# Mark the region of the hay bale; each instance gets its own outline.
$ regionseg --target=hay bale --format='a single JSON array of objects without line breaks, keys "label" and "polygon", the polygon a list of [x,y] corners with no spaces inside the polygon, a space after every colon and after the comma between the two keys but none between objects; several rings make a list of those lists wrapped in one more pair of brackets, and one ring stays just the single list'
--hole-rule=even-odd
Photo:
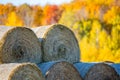
[{"label": "hay bale", "polygon": [[40,41],[42,45],[43,55],[43,60],[46,61],[59,61],[64,60],[70,62],[70,63],[79,62],[80,58],[80,52],[78,42],[73,32],[65,26],[63,25],[58,24],[54,24],[54,25],[45,26],[45,27],[32,28],[32,29],[36,34],[39,39],[39,41]]},{"label": "hay bale", "polygon": [[[77,70],[82,77],[84,78],[86,74],[89,70],[89,69],[95,65],[96,64],[98,63],[92,63],[94,62],[88,63],[83,62],[85,63],[81,62],[78,62],[80,63],[75,63],[74,65]],[[113,64],[115,63],[110,63],[106,62],[108,63],[104,62],[102,62],[109,65],[114,68],[119,75],[120,75],[120,64],[119,63]],[[100,61],[99,63],[101,63]]]},{"label": "hay bale", "polygon": [[37,66],[31,63],[21,63],[23,64],[17,63],[10,63],[8,64],[1,64],[0,67],[0,80],[45,80],[44,77],[43,78],[41,71],[37,68],[39,67],[35,67]]},{"label": "hay bale", "polygon": [[37,37],[32,30],[29,29],[24,27],[14,27],[16,28],[1,26],[0,29],[0,63],[5,63],[20,62],[29,62],[38,63],[42,61],[41,59],[41,55],[42,55],[40,46],[41,46]]},{"label": "hay bale", "polygon": [[43,73],[46,79],[47,80],[82,80],[81,76],[80,75],[76,69],[73,65],[67,62],[62,61],[60,62],[49,62],[41,64],[38,65],[41,70]]},{"label": "hay bale", "polygon": [[120,80],[119,76],[115,70],[115,69],[110,66],[107,64],[101,63],[97,63],[99,64],[95,64],[92,68],[91,67],[86,75],[84,80]]},{"label": "hay bale", "polygon": [[109,61],[104,61],[103,63],[107,64],[114,68],[119,75],[120,75],[120,63],[116,63]]}]

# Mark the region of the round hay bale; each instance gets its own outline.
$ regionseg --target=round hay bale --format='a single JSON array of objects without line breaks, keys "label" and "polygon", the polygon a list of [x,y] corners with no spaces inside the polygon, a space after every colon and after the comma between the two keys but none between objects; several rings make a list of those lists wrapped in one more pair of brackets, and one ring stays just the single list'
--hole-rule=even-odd
[{"label": "round hay bale", "polygon": [[107,64],[114,68],[119,75],[120,75],[120,63],[116,63],[109,61],[104,61],[103,63]]},{"label": "round hay bale", "polygon": [[115,70],[115,69],[110,66],[107,64],[101,63],[97,63],[99,64],[96,64],[92,67],[90,68],[86,75],[84,80],[120,80],[119,76]]},{"label": "round hay bale", "polygon": [[67,62],[61,61],[63,62],[51,62],[40,64],[39,67],[43,73],[45,77],[46,80],[82,80],[81,76],[80,75],[76,69],[73,65]]},{"label": "round hay bale", "polygon": [[19,62],[17,63],[22,62],[28,62],[39,63],[43,60],[40,59],[42,59],[41,54],[42,56],[41,49],[41,44],[40,44],[38,39],[37,37],[32,30],[29,29],[24,27],[13,27],[15,28],[2,26],[0,28],[0,63],[10,63]]},{"label": "round hay bale", "polygon": [[[74,65],[77,70],[82,77],[84,78],[86,74],[89,70],[90,68],[96,64],[98,63],[88,63],[78,62],[80,63],[75,63]],[[111,63],[106,62],[108,63],[105,62],[104,63],[109,65],[114,68],[119,75],[120,75],[120,64],[119,63],[115,64]],[[100,63],[101,63],[101,62],[100,61]]]},{"label": "round hay bale", "polygon": [[43,60],[46,61],[59,61],[64,60],[70,62],[70,63],[79,62],[80,58],[80,52],[78,42],[74,34],[70,29],[63,25],[59,24],[55,24],[53,25],[46,26],[44,27],[32,28],[32,29],[36,34],[39,39],[39,41],[40,41],[42,45],[43,55]]},{"label": "round hay bale", "polygon": [[7,64],[1,64],[0,67],[0,80],[45,80],[44,77],[43,78],[41,71],[38,69],[39,68],[35,66],[37,65],[30,63],[21,63],[23,64],[17,63],[11,63]]}]

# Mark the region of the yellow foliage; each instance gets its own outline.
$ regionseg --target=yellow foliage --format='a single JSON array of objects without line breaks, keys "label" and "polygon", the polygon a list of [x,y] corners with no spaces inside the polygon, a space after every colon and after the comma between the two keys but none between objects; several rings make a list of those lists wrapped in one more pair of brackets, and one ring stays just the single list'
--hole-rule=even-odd
[{"label": "yellow foliage", "polygon": [[[114,6],[104,14],[103,20],[109,24],[115,24],[116,22],[115,21],[120,18],[119,13],[120,7],[116,6]],[[119,20],[118,23],[120,23]]]},{"label": "yellow foliage", "polygon": [[105,47],[103,48],[101,48],[99,52],[98,61],[102,62],[103,61],[110,61],[114,62],[114,55],[113,55],[111,50],[109,48]]},{"label": "yellow foliage", "polygon": [[120,63],[120,49],[118,50],[117,51],[115,55],[115,61],[113,62]]},{"label": "yellow foliage", "polygon": [[[99,39],[98,36],[100,35],[101,25],[97,20],[94,20],[92,26],[92,30],[90,32],[90,42],[95,43],[96,44],[98,44]],[[97,46],[98,46],[99,45],[97,45]]]},{"label": "yellow foliage", "polygon": [[[102,26],[99,21],[95,20],[91,23],[92,25],[91,26],[92,28],[90,32],[90,36],[88,37],[83,37],[80,41],[81,58],[81,61],[86,62],[96,62],[111,61],[116,63],[120,62],[120,56],[119,58],[120,54],[120,50],[116,51],[111,49],[110,46],[111,45],[113,44],[116,45],[115,43],[111,43],[114,42],[111,40],[113,40],[117,41],[119,37],[118,38],[119,32],[117,35],[111,35],[115,37],[116,36],[116,38],[112,39],[110,35],[108,35],[107,31],[105,31],[102,27]],[[78,28],[78,24],[77,22],[74,26],[75,29]],[[115,33],[117,28],[118,31],[120,27],[119,28],[119,24],[116,29],[115,27]],[[85,25],[85,23],[82,24]]]},{"label": "yellow foliage", "polygon": [[85,39],[81,40],[80,44],[81,56],[81,61],[86,62],[95,62],[97,59],[98,53],[99,55],[99,50],[97,49],[95,45],[88,44],[87,39],[88,38],[83,38]]},{"label": "yellow foliage", "polygon": [[[113,55],[112,51],[108,48],[106,47],[99,49],[95,47],[97,46],[88,43],[87,41],[83,40],[80,42],[81,57],[81,61],[84,62],[98,62],[109,61],[116,62],[120,62],[120,57],[118,57],[118,58]],[[120,52],[119,51],[117,55],[116,53],[116,56],[120,56]],[[116,61],[116,58],[118,59]]]},{"label": "yellow foliage", "polygon": [[89,3],[94,3],[102,5],[107,5],[111,4],[114,0],[85,0]]},{"label": "yellow foliage", "polygon": [[100,11],[99,13],[100,9],[100,6],[95,4],[93,5],[94,4],[89,4],[86,6],[86,10],[87,10],[89,14],[89,18],[99,18],[99,15]]},{"label": "yellow foliage", "polygon": [[99,47],[102,48],[103,48],[109,45],[110,41],[110,36],[104,31],[106,30],[102,30],[98,36],[99,43]]},{"label": "yellow foliage", "polygon": [[23,23],[19,17],[17,16],[15,12],[11,12],[8,16],[6,23],[7,26],[22,26],[23,24]]}]

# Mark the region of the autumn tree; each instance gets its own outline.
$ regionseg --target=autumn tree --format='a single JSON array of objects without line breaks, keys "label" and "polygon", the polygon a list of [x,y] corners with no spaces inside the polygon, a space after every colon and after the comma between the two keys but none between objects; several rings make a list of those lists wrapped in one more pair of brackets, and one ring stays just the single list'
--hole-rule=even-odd
[{"label": "autumn tree", "polygon": [[43,14],[44,12],[43,24],[50,24],[57,23],[61,16],[62,10],[61,11],[57,5],[47,5],[44,7],[44,11]]},{"label": "autumn tree", "polygon": [[32,25],[33,27],[42,25],[43,14],[43,10],[41,6],[35,5],[36,6],[32,6],[33,10],[32,16],[33,14],[33,20]]},{"label": "autumn tree", "polygon": [[10,12],[6,21],[5,25],[10,26],[22,26],[23,24],[22,20],[17,16],[16,12],[11,12],[11,14]]},{"label": "autumn tree", "polygon": [[80,40],[84,38],[85,37],[89,38],[91,29],[92,27],[92,20],[82,20],[84,21],[79,21],[74,24],[73,26],[73,30],[77,31],[77,35],[79,35]]},{"label": "autumn tree", "polygon": [[0,23],[1,25],[5,25],[5,22],[7,18],[9,13],[11,13],[11,12],[16,10],[15,7],[16,6],[14,6],[10,3],[6,4],[7,5],[0,4]]},{"label": "autumn tree", "polygon": [[17,14],[23,21],[24,26],[29,27],[33,26],[32,25],[32,21],[33,23],[34,18],[32,14],[32,8],[27,4],[23,4],[18,7],[16,13],[17,11]]},{"label": "autumn tree", "polygon": [[120,25],[115,25],[117,26],[113,26],[111,34],[111,43],[110,46],[111,44],[111,49],[115,51],[120,49]]},{"label": "autumn tree", "polygon": [[107,11],[104,15],[104,22],[106,22],[108,24],[117,25],[115,24],[120,24],[120,20],[119,22],[120,18],[120,7],[118,6],[115,6],[111,7],[111,9]]}]

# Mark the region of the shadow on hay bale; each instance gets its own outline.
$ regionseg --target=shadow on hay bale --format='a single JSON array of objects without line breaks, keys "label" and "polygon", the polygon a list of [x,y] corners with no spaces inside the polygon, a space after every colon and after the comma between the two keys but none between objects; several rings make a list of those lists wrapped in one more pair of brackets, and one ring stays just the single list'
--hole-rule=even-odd
[{"label": "shadow on hay bale", "polygon": [[70,62],[70,63],[79,62],[80,58],[80,52],[78,42],[74,34],[70,29],[63,25],[59,24],[53,24],[55,25],[43,26],[45,27],[32,28],[32,29],[36,34],[39,39],[39,40],[42,44],[43,56],[43,60],[46,61],[57,61],[62,60]]},{"label": "shadow on hay bale", "polygon": [[85,77],[84,80],[120,80],[119,76],[115,70],[115,69],[108,65],[108,64],[103,63],[99,63],[97,64],[96,64],[92,67],[90,68]]},{"label": "shadow on hay bale", "polygon": [[42,61],[41,58],[42,60],[41,55],[42,55],[40,46],[41,46],[37,37],[32,30],[29,29],[24,27],[10,27],[0,26],[0,63],[5,63],[20,62],[27,62],[40,63]]},{"label": "shadow on hay bale", "polygon": [[38,65],[41,70],[43,73],[46,79],[47,80],[82,80],[81,76],[80,75],[76,69],[73,65],[67,62],[62,61],[60,62],[50,62],[39,64]]},{"label": "shadow on hay bale", "polygon": [[45,80],[44,77],[43,77],[41,72],[35,64],[29,63],[21,63],[23,64],[17,63],[10,63],[8,64],[1,64],[0,67],[0,80]]},{"label": "shadow on hay bale", "polygon": [[[95,65],[96,64],[97,64],[97,62],[95,63],[88,63],[78,62],[80,63],[75,63],[74,65],[79,73],[82,77],[86,77],[85,76],[89,69]],[[118,63],[112,63],[104,62],[106,64],[107,64],[114,68],[119,75],[120,75],[120,64]],[[102,62],[100,62],[98,63],[104,63]]]}]

